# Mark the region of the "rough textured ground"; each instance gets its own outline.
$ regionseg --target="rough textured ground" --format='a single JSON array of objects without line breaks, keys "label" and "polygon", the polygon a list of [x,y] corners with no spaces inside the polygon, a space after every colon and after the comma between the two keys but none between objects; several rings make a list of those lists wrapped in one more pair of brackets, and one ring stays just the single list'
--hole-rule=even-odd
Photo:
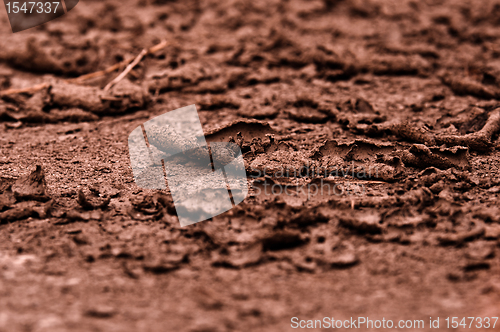
[{"label": "rough textured ground", "polygon": [[[500,211],[496,199],[500,192],[498,131],[499,127],[500,33],[500,2],[467,0],[322,0],[247,0],[201,1],[128,0],[124,1],[83,1],[64,17],[28,31],[12,34],[5,11],[0,10],[0,89],[23,88],[46,82],[51,85],[36,93],[5,95],[0,98],[0,331],[289,331],[291,317],[309,318],[367,316],[373,319],[425,319],[440,316],[500,316]],[[264,196],[253,190],[248,198],[235,209],[208,221],[180,228],[168,193],[141,190],[134,184],[126,140],[131,130],[154,116],[195,103],[208,140],[229,141],[231,136],[242,148],[248,173],[271,167],[253,186],[276,183],[292,185],[322,180],[311,176],[298,179],[277,178],[271,170],[281,165],[299,166],[378,168],[377,176],[354,178],[350,175],[328,178],[329,183],[362,183],[366,189],[365,195]],[[145,58],[126,78],[106,93],[101,90],[118,72],[86,82],[86,87],[66,83],[62,80],[103,69],[167,39],[168,47]]]}]

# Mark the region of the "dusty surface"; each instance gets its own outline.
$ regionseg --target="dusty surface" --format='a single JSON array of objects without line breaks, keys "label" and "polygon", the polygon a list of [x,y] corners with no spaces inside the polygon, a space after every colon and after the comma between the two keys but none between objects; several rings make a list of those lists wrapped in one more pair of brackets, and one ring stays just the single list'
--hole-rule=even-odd
[{"label": "dusty surface", "polygon": [[[498,146],[500,79],[500,3],[494,1],[270,0],[180,1],[136,0],[128,1],[82,2],[66,16],[34,29],[12,35],[5,12],[0,9],[0,88],[25,88],[47,81],[51,86],[37,93],[3,96],[0,100],[0,221],[0,331],[289,331],[291,317],[313,319],[367,316],[373,319],[425,319],[431,316],[500,316],[500,208],[496,207],[500,187]],[[126,138],[133,129],[154,116],[195,102],[208,140],[229,141],[231,136],[242,147],[248,172],[268,167],[268,179],[261,178],[254,184],[322,181],[313,176],[297,179],[276,178],[272,171],[282,165],[299,166],[376,168],[380,171],[372,178],[328,177],[329,183],[364,183],[365,195],[269,196],[252,194],[234,210],[196,225],[180,228],[169,194],[137,189],[130,167]],[[166,39],[171,43],[164,50],[147,56],[126,79],[107,92],[101,90],[117,73],[86,82],[86,88],[61,81],[106,68]]]}]

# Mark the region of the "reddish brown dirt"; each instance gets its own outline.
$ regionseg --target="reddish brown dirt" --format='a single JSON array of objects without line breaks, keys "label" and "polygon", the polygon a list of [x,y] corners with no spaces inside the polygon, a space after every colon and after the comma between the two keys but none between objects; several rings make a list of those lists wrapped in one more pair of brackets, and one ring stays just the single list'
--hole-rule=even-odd
[{"label": "reddish brown dirt", "polygon": [[[441,329],[446,317],[500,316],[500,211],[496,201],[500,192],[498,131],[499,127],[500,35],[500,1],[446,0],[265,0],[186,1],[129,0],[125,1],[82,1],[68,15],[28,31],[12,34],[5,11],[0,10],[0,89],[23,88],[46,82],[51,86],[39,92],[4,96],[0,100],[0,331],[291,331],[291,318],[313,319],[367,316],[373,319],[424,319],[441,317]],[[180,228],[168,194],[136,188],[130,166],[126,139],[132,130],[153,116],[195,103],[209,140],[228,140],[231,135],[242,147],[248,172],[283,165],[297,168],[303,165],[377,167],[378,177],[357,179],[352,176],[329,178],[330,183],[363,183],[365,195],[282,196],[258,196],[254,188],[244,202],[227,213],[189,227]],[[69,85],[61,80],[104,69],[165,39],[170,43],[165,49],[146,57],[126,79],[106,93],[101,90],[118,72],[86,82],[87,87]],[[256,185],[288,182],[269,171]],[[300,182],[319,181],[308,176]]]}]

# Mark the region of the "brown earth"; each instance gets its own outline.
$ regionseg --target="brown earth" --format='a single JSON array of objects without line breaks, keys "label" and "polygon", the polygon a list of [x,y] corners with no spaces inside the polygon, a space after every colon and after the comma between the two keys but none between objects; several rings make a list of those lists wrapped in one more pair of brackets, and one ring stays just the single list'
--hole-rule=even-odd
[{"label": "brown earth", "polygon": [[[12,35],[5,11],[0,10],[0,89],[26,88],[47,82],[45,89],[19,94],[0,94],[0,331],[289,331],[292,317],[307,319],[366,317],[373,319],[424,319],[427,331],[429,317],[441,318],[440,330],[446,330],[445,317],[498,317],[500,313],[500,210],[496,201],[500,192],[498,132],[500,128],[500,2],[464,0],[252,0],[200,1],[130,0],[124,1],[81,1],[69,14],[36,28]],[[234,140],[242,147],[252,190],[245,201],[229,212],[192,226],[180,227],[169,194],[141,189],[134,184],[126,139],[133,129],[154,116],[195,103],[209,141]],[[273,172],[281,166],[300,168],[305,165],[379,170],[369,177],[347,175],[325,179],[329,184],[362,185],[366,191],[359,195],[259,195],[257,189],[267,184],[293,185],[321,182],[321,177],[283,178]],[[86,81],[84,85],[69,84],[65,80],[104,69],[164,40],[169,46],[145,57],[131,73],[109,91],[101,90],[118,72]],[[267,177],[255,178],[267,166]]]}]

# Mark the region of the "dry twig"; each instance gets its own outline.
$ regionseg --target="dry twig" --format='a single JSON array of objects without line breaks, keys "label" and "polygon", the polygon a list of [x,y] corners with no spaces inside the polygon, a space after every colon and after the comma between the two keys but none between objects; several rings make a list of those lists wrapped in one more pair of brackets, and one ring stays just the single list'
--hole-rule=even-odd
[{"label": "dry twig", "polygon": [[149,49],[143,49],[133,62],[129,64],[123,72],[113,80],[105,86],[104,91],[107,91],[113,86],[121,80],[141,61],[143,57],[147,55],[155,52],[167,46],[167,41],[163,41],[157,45],[154,46]]},{"label": "dry twig", "polygon": [[[80,84],[90,79],[106,75],[126,66],[126,69],[117,77],[107,85],[104,89],[106,91],[110,89],[115,84],[125,77],[142,59],[146,55],[154,53],[164,48],[168,45],[168,42],[164,40],[158,44],[148,49],[143,49],[139,55],[135,58],[131,57],[126,59],[103,70],[83,75],[76,78],[62,80],[66,83],[71,83]],[[34,93],[48,87],[50,83],[42,83],[31,87],[20,89],[8,89],[0,92],[0,96],[24,93]]]},{"label": "dry twig", "polygon": [[125,77],[142,59],[147,53],[147,49],[143,49],[140,54],[136,57],[134,61],[127,66],[123,72],[110,82],[104,87],[104,91],[107,91],[113,86]]},{"label": "dry twig", "polygon": [[12,94],[29,93],[33,93],[42,90],[50,85],[48,84],[50,83],[42,83],[31,87],[19,89],[9,89],[2,91],[0,91],[0,96],[10,95]]}]

